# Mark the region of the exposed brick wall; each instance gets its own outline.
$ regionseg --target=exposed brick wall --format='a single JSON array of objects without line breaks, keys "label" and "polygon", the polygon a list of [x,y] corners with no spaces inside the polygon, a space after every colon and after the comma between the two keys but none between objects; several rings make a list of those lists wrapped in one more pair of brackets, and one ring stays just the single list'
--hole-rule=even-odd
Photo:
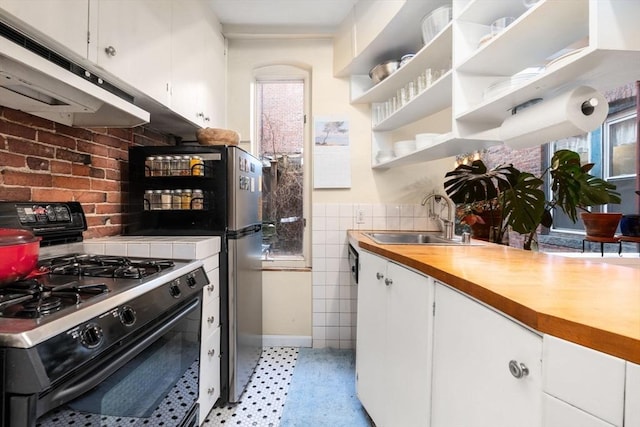
[{"label": "exposed brick wall", "polygon": [[126,128],[76,128],[67,126],[15,110],[0,106],[0,200],[21,201],[80,201],[87,217],[88,228],[83,237],[89,238],[121,234],[123,222],[123,204],[127,196],[128,148],[133,145],[174,145],[174,140],[168,136],[153,131],[146,127]]}]

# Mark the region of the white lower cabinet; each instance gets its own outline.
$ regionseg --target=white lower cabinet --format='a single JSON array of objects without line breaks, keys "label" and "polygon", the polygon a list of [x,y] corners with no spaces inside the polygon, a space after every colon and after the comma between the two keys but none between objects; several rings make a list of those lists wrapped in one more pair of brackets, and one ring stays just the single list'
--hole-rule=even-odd
[{"label": "white lower cabinet", "polygon": [[[203,289],[200,359],[199,392],[199,419],[202,423],[215,404],[220,395],[220,325],[219,318],[220,308],[219,285],[219,269],[216,255],[214,260],[216,269],[206,271],[210,284]],[[205,258],[205,267],[209,264]]]},{"label": "white lower cabinet", "polygon": [[359,259],[361,267],[358,286],[358,305],[356,359],[356,385],[358,397],[377,427],[429,426],[431,373],[433,280],[376,255],[361,250]]},{"label": "white lower cabinet", "polygon": [[640,365],[629,362],[626,362],[626,381],[625,404],[625,420],[624,427],[640,427]]},{"label": "white lower cabinet", "polygon": [[[623,426],[625,391],[625,361],[621,359],[545,334],[543,349],[543,388],[544,392],[558,399],[607,423],[602,425]],[[580,426],[585,425],[578,422],[583,416],[575,411],[576,416],[575,420],[566,426],[576,425]],[[559,425],[553,423],[549,426]]]},{"label": "white lower cabinet", "polygon": [[435,283],[435,310],[433,352],[432,427],[472,426],[477,427],[537,427],[541,425],[542,374],[541,369],[542,337],[501,314],[442,284]]},{"label": "white lower cabinet", "polygon": [[554,397],[544,393],[543,396],[543,427],[613,427],[613,424],[608,423],[592,415]]}]

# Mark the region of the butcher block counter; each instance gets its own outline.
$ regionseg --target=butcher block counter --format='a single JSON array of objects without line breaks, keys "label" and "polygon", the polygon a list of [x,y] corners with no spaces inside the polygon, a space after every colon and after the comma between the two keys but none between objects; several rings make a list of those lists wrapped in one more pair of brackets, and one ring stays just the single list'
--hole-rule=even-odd
[{"label": "butcher block counter", "polygon": [[640,364],[640,269],[626,267],[537,252],[532,252],[495,244],[441,246],[429,245],[391,245],[377,244],[359,231],[348,231],[348,237],[351,244],[389,259],[441,281],[506,314],[535,330]]}]

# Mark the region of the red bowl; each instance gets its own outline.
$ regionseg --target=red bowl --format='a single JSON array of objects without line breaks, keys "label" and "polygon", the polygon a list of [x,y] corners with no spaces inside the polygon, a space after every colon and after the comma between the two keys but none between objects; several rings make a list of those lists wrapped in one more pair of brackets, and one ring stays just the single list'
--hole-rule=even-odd
[{"label": "red bowl", "polygon": [[23,279],[36,268],[39,256],[40,238],[25,230],[0,229],[0,285],[14,282]]}]

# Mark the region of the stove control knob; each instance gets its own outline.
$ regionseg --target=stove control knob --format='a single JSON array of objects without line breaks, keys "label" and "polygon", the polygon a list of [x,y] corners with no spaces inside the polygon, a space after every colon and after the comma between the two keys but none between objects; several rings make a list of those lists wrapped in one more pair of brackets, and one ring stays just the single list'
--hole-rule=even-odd
[{"label": "stove control knob", "polygon": [[195,287],[197,284],[196,278],[194,276],[190,276],[188,277],[187,278],[187,283],[190,288],[195,288]]},{"label": "stove control knob", "polygon": [[85,326],[80,333],[80,340],[83,346],[90,349],[97,347],[102,342],[103,338],[103,332],[102,328],[98,325],[92,323]]},{"label": "stove control knob", "polygon": [[181,291],[178,284],[179,284],[179,281],[176,281],[170,285],[169,290],[170,295],[174,297],[175,298],[179,298],[181,294]]},{"label": "stove control knob", "polygon": [[132,326],[136,321],[136,313],[134,309],[132,307],[128,306],[123,306],[118,313],[121,323],[126,326]]}]

